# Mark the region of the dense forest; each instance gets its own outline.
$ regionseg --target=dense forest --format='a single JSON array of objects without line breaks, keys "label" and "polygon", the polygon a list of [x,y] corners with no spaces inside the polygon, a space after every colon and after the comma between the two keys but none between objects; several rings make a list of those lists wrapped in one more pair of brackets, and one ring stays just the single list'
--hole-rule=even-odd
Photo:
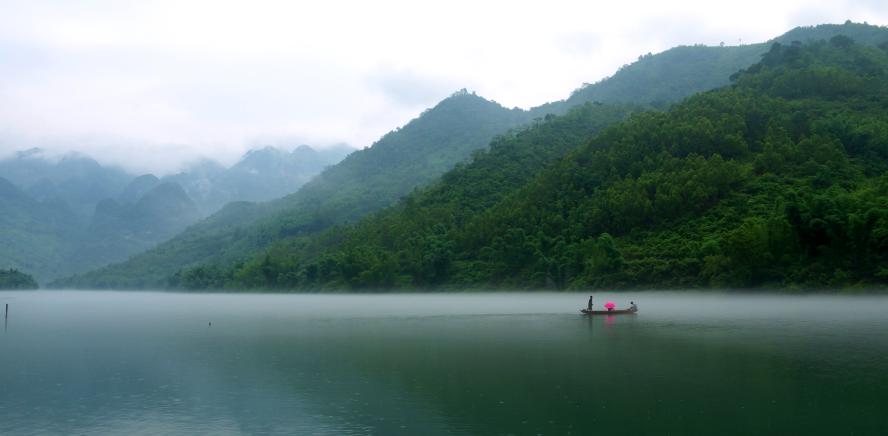
[{"label": "dense forest", "polygon": [[32,289],[38,289],[38,284],[31,276],[14,269],[4,270],[0,269],[0,290]]},{"label": "dense forest", "polygon": [[401,128],[389,132],[368,148],[354,152],[337,165],[328,168],[293,194],[265,203],[231,203],[217,213],[163,244],[125,262],[55,282],[51,286],[70,287],[129,288],[164,287],[168,278],[182,267],[204,263],[230,263],[250,257],[281,238],[318,233],[334,225],[357,220],[369,213],[394,204],[417,187],[430,183],[474,152],[487,146],[493,137],[530,121],[530,113],[517,109],[509,109],[461,89]]},{"label": "dense forest", "polygon": [[[418,191],[406,197],[399,206],[384,210],[379,214],[369,217],[370,222],[394,214],[403,209],[405,204],[414,204],[427,208],[428,218],[433,219],[439,211],[454,215],[452,219],[458,222],[494,204],[507,194],[528,182],[533,175],[550,163],[562,157],[578,143],[604,128],[624,119],[633,111],[633,107],[596,104],[586,104],[561,117],[550,115],[526,129],[497,137],[487,150],[475,152],[471,163],[458,165],[429,189]],[[230,280],[219,275],[225,268],[199,266],[172,277],[170,285],[192,288],[213,288],[222,287]],[[274,253],[314,251],[305,243],[324,244],[341,234],[341,226],[318,236],[308,235],[286,238],[276,241],[270,249]],[[268,282],[251,278],[243,282],[246,287],[267,286]],[[275,285],[284,285],[283,280],[279,283],[274,279]]]},{"label": "dense forest", "polygon": [[821,25],[796,28],[767,42],[750,44],[709,46],[703,45],[688,45],[675,47],[658,54],[647,53],[638,57],[637,61],[622,67],[612,76],[591,84],[584,84],[573,92],[568,99],[543,105],[531,111],[543,115],[547,113],[562,114],[574,106],[588,102],[644,104],[654,108],[662,109],[691,95],[728,85],[732,74],[761,60],[761,56],[769,50],[774,42],[788,45],[794,42],[809,42],[827,40],[838,35],[850,36],[859,44],[878,46],[888,38],[888,31],[883,27],[848,21],[840,25]]},{"label": "dense forest", "polygon": [[[492,150],[444,176],[436,186],[410,196],[399,204],[355,225],[338,228],[319,238],[279,244],[250,262],[232,267],[198,267],[181,272],[177,284],[187,288],[227,287],[263,289],[485,287],[530,288],[764,286],[798,287],[877,285],[888,279],[888,84],[888,43],[879,48],[856,44],[851,38],[836,35],[827,42],[774,44],[760,62],[733,76],[731,86],[692,97],[666,112],[641,112],[606,130],[525,182],[520,175],[533,172],[533,167],[565,151],[553,142],[550,156],[540,147],[521,147],[522,140],[533,144],[535,135],[577,140],[568,130],[594,119],[594,107],[586,106],[563,117],[553,117],[509,139],[515,144]],[[498,154],[511,157],[523,153],[542,153],[539,158],[497,160]],[[515,169],[490,164],[513,161]]]},{"label": "dense forest", "polygon": [[[886,28],[852,23],[795,29],[775,39],[779,45],[757,44],[734,47],[685,46],[643,57],[605,80],[577,89],[570,98],[527,111],[509,110],[469,93],[460,92],[327,171],[293,195],[267,203],[234,203],[173,239],[126,262],[52,283],[61,287],[124,288],[179,287],[196,289],[245,287],[260,289],[473,286],[564,287],[654,284],[665,286],[784,286],[814,282],[801,276],[743,280],[719,272],[704,280],[695,272],[705,257],[669,245],[692,231],[691,215],[649,218],[637,223],[631,217],[607,218],[632,222],[621,226],[605,221],[604,206],[591,207],[582,195],[613,202],[618,191],[645,191],[651,206],[623,210],[621,214],[661,214],[669,178],[698,177],[704,193],[713,188],[699,172],[721,167],[730,180],[740,180],[685,212],[695,214],[694,219],[708,220],[744,195],[758,201],[749,189],[771,175],[748,172],[750,162],[760,158],[762,139],[738,127],[725,138],[704,136],[724,132],[704,129],[686,132],[675,126],[652,135],[687,135],[682,141],[704,139],[693,156],[703,162],[649,145],[656,157],[639,151],[632,157],[652,162],[643,174],[618,174],[625,180],[612,186],[577,162],[596,132],[635,113],[631,119],[591,141],[601,148],[617,131],[628,137],[678,116],[688,105],[702,105],[709,94],[693,97],[664,114],[642,110],[661,109],[689,95],[726,84],[717,94],[734,93],[738,107],[725,110],[738,119],[745,103],[767,111],[788,110],[775,104],[798,105],[817,96],[782,96],[754,84],[749,78],[786,67],[774,63],[774,47],[805,51],[807,59],[825,57],[826,48],[812,55],[803,45],[833,47],[843,41],[842,33],[851,35],[854,50],[878,46],[888,40]],[[543,182],[564,171],[594,178],[596,189],[587,180],[575,199],[551,185],[546,195],[538,194]],[[719,262],[728,266],[723,237],[706,238],[708,272]],[[555,226],[544,213],[533,219],[506,210],[529,212],[552,207],[562,211],[562,231],[544,230],[539,225]],[[613,271],[587,269],[588,255],[606,251],[619,258]],[[647,250],[649,245],[683,255],[688,267],[671,276],[672,261]],[[740,142],[746,154],[705,151],[703,144]],[[680,125],[718,126],[722,119],[714,116],[703,121],[691,116]],[[588,231],[613,245],[613,249],[593,248]],[[769,111],[762,115],[779,132],[779,117]],[[672,169],[652,166],[666,164],[664,153],[675,158]],[[793,184],[788,170],[781,170],[782,183]],[[758,59],[765,59],[741,74],[730,76]],[[524,253],[521,261],[509,258],[509,250]],[[796,142],[809,138],[810,131],[789,138]],[[861,72],[843,66],[846,75],[857,77]],[[531,195],[542,195],[533,202],[517,203]],[[675,197],[687,196],[680,188],[672,187]],[[607,160],[630,159],[615,152]],[[573,211],[574,203],[583,203],[583,211]],[[509,230],[509,234],[493,234],[491,229]],[[637,171],[640,163],[625,164]],[[721,175],[709,175],[721,184]],[[799,112],[816,110],[799,106]],[[835,59],[821,59],[824,66]]]}]

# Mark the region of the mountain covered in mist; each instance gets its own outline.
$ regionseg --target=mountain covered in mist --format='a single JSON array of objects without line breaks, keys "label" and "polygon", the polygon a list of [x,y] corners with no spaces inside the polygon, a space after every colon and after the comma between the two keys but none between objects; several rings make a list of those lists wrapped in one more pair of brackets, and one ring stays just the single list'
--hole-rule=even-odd
[{"label": "mountain covered in mist", "polygon": [[31,149],[17,153],[12,157],[0,160],[0,176],[6,179],[28,193],[36,201],[64,203],[80,220],[88,220],[98,202],[115,195],[134,177],[120,168],[102,165],[92,158],[74,153],[56,159],[47,156],[43,150]]},{"label": "mountain covered in mist", "polygon": [[[564,139],[594,118],[588,106],[548,120],[492,147],[490,152],[447,174],[435,186],[352,226],[340,228],[302,244],[279,244],[244,265],[225,268],[206,266],[183,271],[178,277],[185,288],[332,289],[370,289],[454,287],[460,288],[717,287],[795,287],[880,286],[888,279],[888,45],[878,48],[857,44],[840,34],[827,41],[773,45],[761,61],[736,76],[732,85],[692,97],[664,112],[643,112],[610,127],[548,166],[520,163],[515,170],[495,170],[516,159],[514,154],[547,151],[526,138]],[[503,184],[504,174],[518,183]]]},{"label": "mountain covered in mist", "polygon": [[0,290],[12,290],[35,289],[39,287],[36,281],[31,276],[14,269],[10,269],[8,270],[0,270]]},{"label": "mountain covered in mist", "polygon": [[353,150],[345,145],[319,151],[302,145],[291,152],[271,147],[251,151],[229,169],[207,160],[179,173],[159,178],[151,174],[135,176],[119,168],[101,165],[92,158],[74,154],[55,159],[48,157],[39,149],[32,149],[0,161],[0,238],[4,242],[0,248],[0,264],[32,273],[40,280],[47,280],[123,260],[173,236],[230,201],[260,201],[285,195],[295,190],[326,167],[336,162]]},{"label": "mountain covered in mist", "polygon": [[77,215],[64,203],[54,197],[47,199],[37,199],[5,178],[0,177],[0,264],[7,268],[14,268],[36,274],[53,271],[64,271],[61,264],[83,225]]},{"label": "mountain covered in mist", "polygon": [[327,169],[296,192],[280,199],[260,204],[233,203],[174,238],[125,262],[56,283],[65,286],[133,287],[164,287],[169,277],[183,267],[208,262],[235,262],[263,249],[270,243],[282,238],[312,235],[334,225],[357,220],[371,212],[393,204],[417,187],[428,184],[476,151],[484,148],[496,135],[528,122],[531,114],[517,109],[510,110],[463,90],[446,99],[402,127],[386,134],[369,148],[352,153],[338,164]]},{"label": "mountain covered in mist", "polygon": [[213,161],[202,161],[179,173],[164,177],[163,181],[179,184],[195,202],[204,215],[209,215],[219,210],[226,204],[233,201],[245,201],[262,202],[282,197],[295,191],[329,166],[337,163],[356,150],[346,145],[341,144],[318,150],[302,145],[289,152],[272,146],[249,151],[235,164],[229,168],[225,168]]},{"label": "mountain covered in mist", "polygon": [[775,42],[787,44],[827,40],[840,34],[853,38],[858,44],[877,46],[884,43],[885,29],[881,27],[858,23],[847,22],[841,25],[824,25],[796,28],[767,42],[732,46],[717,46],[695,45],[674,47],[656,55],[648,54],[639,56],[636,62],[622,67],[612,76],[592,84],[585,84],[574,91],[568,99],[543,105],[532,110],[538,114],[552,113],[563,114],[572,107],[588,102],[645,104],[661,109],[696,93],[728,85],[731,75],[759,61]]},{"label": "mountain covered in mist", "polygon": [[[692,94],[726,83],[738,70],[751,65],[770,49],[766,43],[739,47],[684,47],[642,58],[604,81],[578,89],[569,99],[526,111],[498,109],[494,113],[510,113],[510,122],[498,126],[488,123],[426,127],[437,119],[429,117],[439,108],[431,109],[399,131],[392,132],[373,146],[332,167],[297,193],[278,201],[255,206],[234,204],[172,240],[126,262],[58,283],[67,286],[122,287],[188,286],[207,287],[223,285],[255,287],[299,286],[301,274],[319,274],[338,265],[361,270],[360,262],[318,263],[307,273],[300,262],[310,260],[347,234],[338,229],[322,233],[332,226],[355,221],[376,210],[395,203],[416,187],[424,186],[469,155],[468,151],[482,149],[486,143],[464,147],[432,172],[414,163],[428,161],[422,154],[460,143],[452,136],[463,135],[462,142],[472,137],[470,129],[484,127],[489,139],[536,117],[536,121],[495,141],[490,153],[474,154],[473,162],[444,175],[443,181],[466,176],[476,187],[462,187],[468,206],[430,208],[425,222],[450,220],[458,226],[467,224],[466,211],[479,212],[507,197],[543,168],[579,147],[601,129],[638,110],[626,105],[590,104],[589,100],[603,100],[607,103],[630,102],[637,108],[659,107]],[[885,28],[848,23],[796,29],[776,39],[790,39],[793,46],[825,34],[850,33],[868,44],[880,44]],[[416,253],[425,253],[433,271],[437,264],[435,252],[452,244],[441,234],[409,233],[429,243],[424,251],[415,246]],[[393,269],[392,258],[364,273],[370,285],[374,277]],[[372,179],[365,176],[373,165],[383,175]],[[256,279],[255,271],[265,271],[275,279]],[[319,282],[328,285],[352,285],[338,279]],[[452,205],[462,201],[459,196],[447,200]],[[567,112],[579,106],[562,119],[555,115]],[[415,195],[403,200],[409,205]],[[479,197],[484,198],[481,203],[471,203]],[[391,143],[405,144],[400,149]],[[380,215],[395,213],[388,209]]]}]

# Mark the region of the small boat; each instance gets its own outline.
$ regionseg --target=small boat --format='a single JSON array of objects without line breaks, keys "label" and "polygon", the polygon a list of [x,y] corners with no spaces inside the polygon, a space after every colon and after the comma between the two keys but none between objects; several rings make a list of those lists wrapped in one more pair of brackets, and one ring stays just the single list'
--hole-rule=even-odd
[{"label": "small boat", "polygon": [[581,312],[586,315],[607,315],[630,314],[636,314],[637,310],[630,309],[618,310],[610,310],[612,311],[604,310],[597,310],[581,309]]}]

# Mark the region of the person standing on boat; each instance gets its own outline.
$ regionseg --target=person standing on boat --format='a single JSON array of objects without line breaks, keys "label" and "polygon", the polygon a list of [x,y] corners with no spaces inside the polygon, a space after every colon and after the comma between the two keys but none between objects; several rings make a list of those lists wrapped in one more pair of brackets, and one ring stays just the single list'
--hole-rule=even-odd
[{"label": "person standing on boat", "polygon": [[593,307],[593,296],[591,296],[589,297],[588,306],[588,310],[591,311]]}]

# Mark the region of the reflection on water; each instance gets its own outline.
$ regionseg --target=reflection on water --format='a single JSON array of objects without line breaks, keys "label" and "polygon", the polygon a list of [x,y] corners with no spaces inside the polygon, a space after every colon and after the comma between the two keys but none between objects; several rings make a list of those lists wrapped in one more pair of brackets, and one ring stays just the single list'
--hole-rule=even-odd
[{"label": "reflection on water", "polygon": [[579,316],[588,294],[291,295],[199,295],[154,293],[0,292],[0,304],[10,303],[9,327],[0,337],[0,434],[58,433],[351,434],[587,434],[594,432],[676,434],[879,434],[887,427],[888,369],[888,298],[645,293],[600,295],[623,306],[633,299],[642,309],[637,316]]}]

